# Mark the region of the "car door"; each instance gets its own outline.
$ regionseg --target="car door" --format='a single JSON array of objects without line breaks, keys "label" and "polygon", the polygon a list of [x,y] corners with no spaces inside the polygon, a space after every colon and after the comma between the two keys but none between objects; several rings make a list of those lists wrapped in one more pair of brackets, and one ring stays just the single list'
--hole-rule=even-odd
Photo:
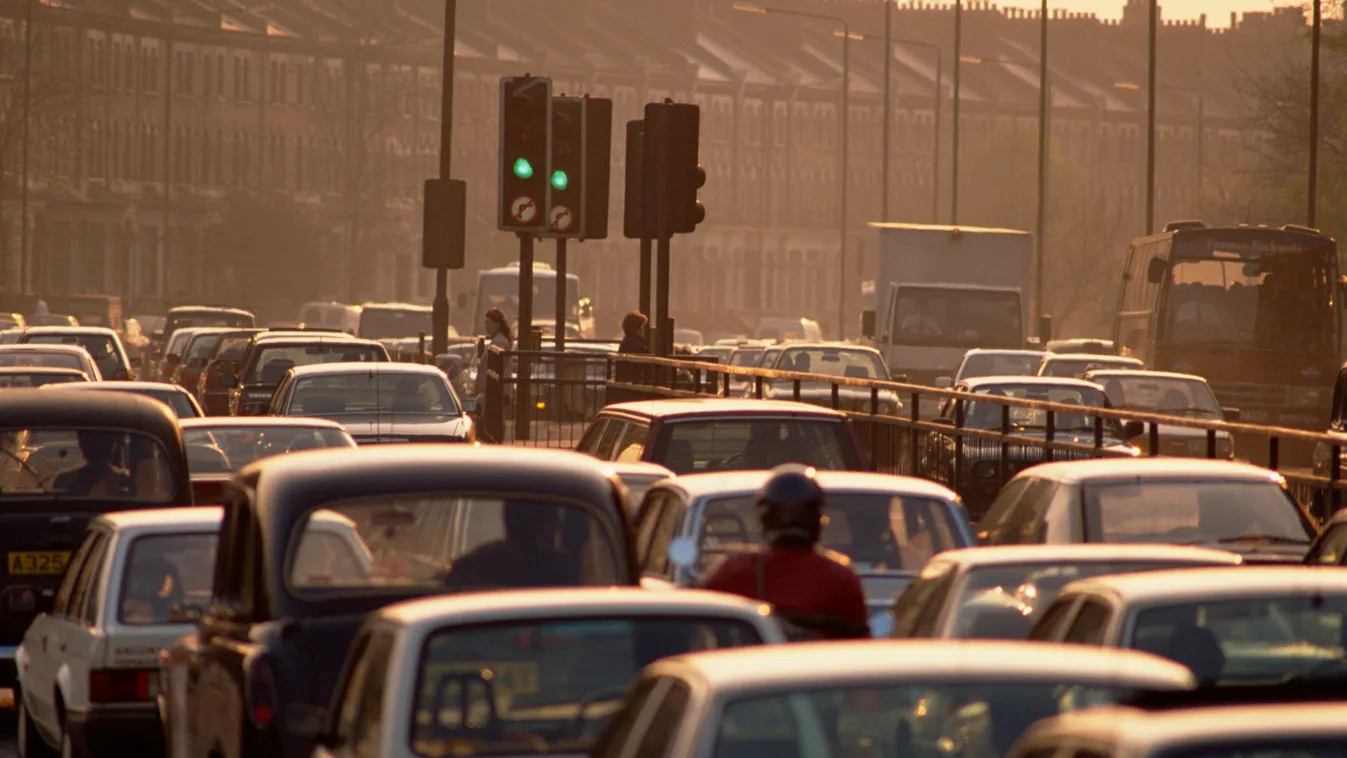
[{"label": "car door", "polygon": [[37,616],[25,635],[23,646],[25,662],[21,677],[22,694],[29,712],[38,724],[55,726],[56,722],[55,698],[57,675],[60,663],[58,640],[61,636],[63,627],[78,623],[79,599],[86,596],[85,590],[94,563],[100,560],[107,538],[106,532],[98,530],[90,532],[69,565],[58,589],[52,611]]},{"label": "car door", "polygon": [[92,669],[101,667],[102,661],[94,661],[95,641],[101,627],[107,602],[108,579],[116,554],[116,535],[108,532],[105,540],[90,553],[86,570],[73,599],[71,611],[51,643],[58,658],[57,687],[64,694],[66,707],[87,707],[89,674]]},{"label": "car door", "polygon": [[333,755],[351,758],[373,758],[385,754],[382,745],[392,717],[397,715],[385,712],[389,699],[385,695],[389,692],[388,677],[393,649],[396,639],[392,629],[375,627],[356,641],[352,648],[352,662],[336,703],[335,723],[328,742]]}]

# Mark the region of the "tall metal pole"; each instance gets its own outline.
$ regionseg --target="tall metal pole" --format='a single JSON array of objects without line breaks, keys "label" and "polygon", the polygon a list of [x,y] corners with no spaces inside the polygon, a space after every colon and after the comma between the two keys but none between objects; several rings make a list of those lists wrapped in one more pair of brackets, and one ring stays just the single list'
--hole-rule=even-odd
[{"label": "tall metal pole", "polygon": [[[455,46],[456,34],[456,0],[445,0],[444,39],[442,65],[442,87],[441,98],[439,174],[441,179],[450,179],[451,173]],[[432,355],[438,355],[446,351],[449,324],[448,271],[444,268],[436,268],[435,273],[435,293],[432,303]],[[518,329],[531,328],[531,324],[520,323]]]},{"label": "tall metal pole", "polygon": [[568,267],[566,238],[556,238],[555,305],[554,309],[555,323],[554,327],[555,333],[554,341],[555,349],[558,354],[563,354],[565,349],[565,332],[567,305],[567,273]]},{"label": "tall metal pole", "polygon": [[23,106],[22,147],[21,227],[20,266],[20,293],[27,294],[29,290],[29,193],[30,149],[32,41],[33,37],[33,26],[32,17],[34,0],[27,0],[25,8],[25,49]]},{"label": "tall metal pole", "polygon": [[845,339],[846,327],[845,322],[847,283],[848,184],[849,150],[849,62],[850,34],[848,26],[843,22],[842,88],[841,95],[841,149],[839,178],[840,182],[839,274],[838,333],[838,340]]},{"label": "tall metal pole", "polygon": [[1044,314],[1043,291],[1046,218],[1046,187],[1048,168],[1048,114],[1050,106],[1050,91],[1048,61],[1048,26],[1049,15],[1048,0],[1040,0],[1040,40],[1038,140],[1037,193],[1033,295],[1034,310],[1031,314],[1037,324],[1037,318]]},{"label": "tall metal pole", "polygon": [[652,249],[653,239],[643,237],[640,241],[640,250],[638,296],[638,310],[649,319],[653,316],[651,308],[652,291],[651,282],[652,277],[653,255]]},{"label": "tall metal pole", "polygon": [[961,73],[962,0],[956,0],[954,11],[953,91],[952,116],[952,177],[950,223],[956,225],[958,214],[959,186],[959,167],[960,137]]},{"label": "tall metal pole", "polygon": [[1319,106],[1321,37],[1322,15],[1321,0],[1313,0],[1311,65],[1310,76],[1310,112],[1308,158],[1307,197],[1307,225],[1313,228],[1316,224],[1317,210],[1317,162],[1319,142]]},{"label": "tall metal pole", "polygon": [[943,82],[942,78],[943,54],[939,49],[935,48],[937,56],[936,61],[935,95],[933,104],[934,114],[932,157],[932,207],[931,224],[937,224],[939,219],[939,214],[941,150],[941,115],[943,99]]},{"label": "tall metal pole", "polygon": [[164,104],[163,127],[164,136],[163,157],[163,208],[161,241],[160,294],[168,307],[170,296],[170,275],[171,263],[170,259],[172,172],[172,65],[173,29],[174,19],[170,14],[165,39],[164,71],[165,79],[163,92]]},{"label": "tall metal pole", "polygon": [[1156,100],[1158,0],[1149,0],[1147,111],[1147,154],[1145,208],[1145,235],[1151,235],[1154,229],[1155,172],[1156,152]]},{"label": "tall metal pole", "polygon": [[882,127],[883,131],[882,146],[882,159],[881,221],[889,221],[890,205],[889,201],[890,181],[891,104],[892,30],[892,11],[895,0],[884,0],[885,8],[884,33],[883,104]]},{"label": "tall metal pole", "polygon": [[1196,186],[1200,205],[1204,196],[1204,137],[1205,131],[1204,98],[1203,94],[1200,90],[1197,94],[1197,129],[1196,152]]}]

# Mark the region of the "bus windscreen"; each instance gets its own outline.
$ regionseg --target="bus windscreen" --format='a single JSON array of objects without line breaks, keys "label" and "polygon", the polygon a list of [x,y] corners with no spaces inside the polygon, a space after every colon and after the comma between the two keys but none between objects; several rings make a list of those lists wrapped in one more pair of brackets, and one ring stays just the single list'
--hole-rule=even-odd
[{"label": "bus windscreen", "polygon": [[[519,327],[519,279],[516,273],[484,274],[479,278],[478,307],[475,316],[475,334],[485,334],[484,314],[491,308],[500,308],[517,331]],[[553,321],[556,305],[554,277],[543,278],[535,275],[533,286],[533,317],[535,321]],[[578,277],[567,277],[567,320],[578,320],[580,294]]]}]

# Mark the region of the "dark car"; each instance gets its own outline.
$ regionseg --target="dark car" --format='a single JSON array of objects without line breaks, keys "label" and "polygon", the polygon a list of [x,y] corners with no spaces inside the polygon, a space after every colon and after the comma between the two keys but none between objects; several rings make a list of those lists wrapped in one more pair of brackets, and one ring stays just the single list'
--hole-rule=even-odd
[{"label": "dark car", "polygon": [[602,460],[625,462],[644,461],[662,465],[679,475],[709,471],[769,469],[784,463],[803,463],[821,470],[871,470],[871,464],[853,427],[842,413],[802,403],[782,401],[712,398],[641,401],[608,405],[592,420],[576,449]]},{"label": "dark car", "polygon": [[240,362],[244,357],[254,335],[267,331],[260,328],[234,329],[220,333],[205,361],[196,383],[192,388],[206,415],[211,416],[229,415],[230,390],[219,383],[222,376],[237,376]]},{"label": "dark car", "polygon": [[218,345],[223,334],[230,333],[229,327],[206,327],[196,329],[183,346],[182,355],[170,374],[169,380],[190,392],[195,392],[199,379],[207,364],[210,356]]},{"label": "dark car", "polygon": [[97,515],[116,511],[191,504],[187,459],[176,418],[166,405],[148,398],[121,392],[54,393],[35,389],[16,389],[0,392],[0,543],[4,551],[5,569],[0,578],[0,686],[11,686],[14,679],[14,650],[29,623],[38,612],[50,609],[57,586],[71,555],[83,539],[86,525]]},{"label": "dark car", "polygon": [[230,415],[260,415],[266,412],[275,389],[292,367],[323,363],[346,362],[387,362],[391,360],[385,347],[377,341],[356,339],[340,333],[315,332],[310,334],[262,333],[254,337],[243,358],[237,375],[220,377],[221,385],[230,389]]},{"label": "dark car", "polygon": [[337,682],[340,664],[367,613],[402,600],[448,592],[538,586],[640,586],[620,480],[597,461],[570,452],[440,445],[408,445],[360,450],[322,450],[264,459],[243,469],[226,489],[212,607],[201,612],[199,629],[167,650],[161,667],[160,706],[169,745],[185,743],[189,754],[225,758],[309,755]]}]

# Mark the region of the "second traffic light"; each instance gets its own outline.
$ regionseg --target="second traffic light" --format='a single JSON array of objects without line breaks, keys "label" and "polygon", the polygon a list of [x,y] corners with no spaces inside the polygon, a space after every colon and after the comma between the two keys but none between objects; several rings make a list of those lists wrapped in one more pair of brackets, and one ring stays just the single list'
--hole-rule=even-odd
[{"label": "second traffic light", "polygon": [[607,237],[611,135],[612,104],[610,99],[583,97],[555,97],[552,101],[551,141],[547,174],[549,197],[546,216],[547,226],[542,236],[557,238],[602,239]]},{"label": "second traffic light", "polygon": [[705,208],[697,198],[698,190],[706,183],[706,173],[699,163],[700,107],[694,104],[665,102],[646,104],[643,124],[640,209],[639,218],[643,237],[661,238],[680,233],[691,233],[705,218]]}]

